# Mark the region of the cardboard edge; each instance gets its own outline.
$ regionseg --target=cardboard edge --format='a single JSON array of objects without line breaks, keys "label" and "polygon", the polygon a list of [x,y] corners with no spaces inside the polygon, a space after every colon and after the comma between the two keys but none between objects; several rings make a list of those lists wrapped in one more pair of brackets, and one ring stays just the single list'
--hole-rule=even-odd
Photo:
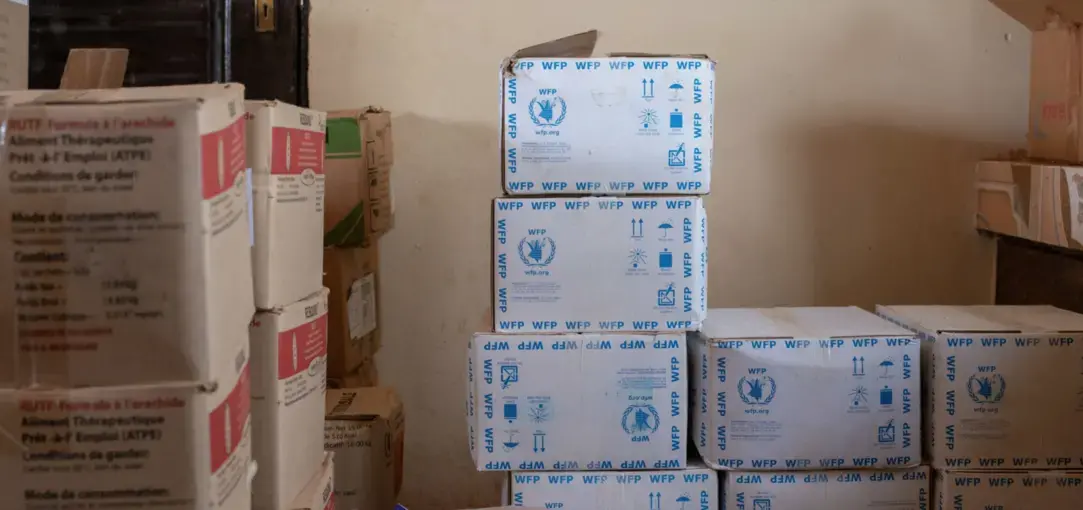
[{"label": "cardboard edge", "polygon": [[586,31],[537,44],[517,50],[509,60],[511,62],[524,58],[587,58],[593,55],[599,34],[598,30],[592,29]]}]

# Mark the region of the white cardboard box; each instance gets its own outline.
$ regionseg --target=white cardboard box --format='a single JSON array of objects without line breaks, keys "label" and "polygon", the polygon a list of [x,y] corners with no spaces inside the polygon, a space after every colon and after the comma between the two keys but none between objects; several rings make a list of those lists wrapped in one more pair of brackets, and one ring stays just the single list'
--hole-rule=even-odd
[{"label": "white cardboard box", "polygon": [[922,466],[904,470],[780,472],[730,472],[725,475],[725,503],[722,508],[734,510],[878,509],[887,508],[894,510],[926,510],[931,508],[929,467]]},{"label": "white cardboard box", "polygon": [[334,454],[327,452],[322,455],[322,460],[315,474],[309,479],[300,493],[289,507],[292,510],[335,510],[336,504],[334,493]]},{"label": "white cardboard box", "polygon": [[252,174],[255,245],[253,252],[255,303],[259,309],[271,309],[295,302],[319,290],[323,275],[323,233],[325,182],[324,163],[326,114],[276,101],[246,101],[247,115],[248,159]]},{"label": "white cardboard box", "polygon": [[323,290],[305,299],[275,311],[257,313],[251,324],[252,374],[252,412],[255,424],[253,455],[260,467],[254,482],[254,510],[279,510],[297,496],[310,476],[319,468],[324,456],[324,401],[326,388],[327,324],[327,289]]},{"label": "white cardboard box", "polygon": [[693,378],[693,441],[710,467],[729,470],[794,470],[902,467],[917,465],[921,461],[920,346],[913,333],[855,307],[842,308],[712,309],[692,346]]},{"label": "white cardboard box", "polygon": [[635,194],[709,194],[712,164],[715,63],[704,56],[631,55],[590,58],[590,48],[572,58],[558,48],[562,40],[547,45],[538,45],[501,63],[502,97],[501,108],[504,188],[508,194],[620,195]]},{"label": "white cardboard box", "polygon": [[511,472],[508,477],[510,503],[516,507],[552,508],[566,510],[716,510],[721,507],[718,476],[715,471],[701,467],[692,467],[683,470],[661,471],[598,471],[576,472]]},{"label": "white cardboard box", "polygon": [[28,0],[0,0],[0,62],[0,90],[25,90],[28,85],[29,57],[29,11]]},{"label": "white cardboard box", "polygon": [[1047,306],[879,306],[878,313],[917,332],[922,341],[923,361],[930,366],[923,371],[927,393],[924,399],[927,415],[925,436],[931,442],[924,450],[936,469],[985,470],[1025,470],[1083,468],[1083,370],[1083,315]]},{"label": "white cardboard box", "polygon": [[58,508],[151,508],[167,510],[219,509],[224,510],[250,510],[251,498],[247,481],[251,464],[250,376],[247,363],[219,384],[182,383],[59,390],[0,390],[0,428],[7,434],[0,448],[0,476],[6,489],[0,492],[0,509]]},{"label": "white cardboard box", "polygon": [[335,499],[338,510],[384,510],[394,508],[402,482],[403,472],[404,435],[405,431],[402,403],[392,388],[368,387],[328,390],[326,399],[325,448],[335,454]]},{"label": "white cardboard box", "polygon": [[938,471],[935,487],[939,508],[955,510],[985,510],[989,509],[1006,510],[1061,509],[1079,508],[1083,499],[1083,471],[1048,471],[1012,472]]},{"label": "white cardboard box", "polygon": [[706,311],[707,252],[706,215],[701,199],[695,197],[498,199],[494,203],[495,331],[514,332],[686,331],[698,330]]},{"label": "white cardboard box", "polygon": [[471,452],[478,470],[561,470],[670,469],[686,466],[687,393],[686,344],[684,334],[615,334],[519,335],[477,334],[470,342],[468,360],[468,418]]},{"label": "white cardboard box", "polygon": [[128,385],[172,381],[212,381],[232,370],[247,341],[246,327],[254,311],[246,187],[243,87],[236,84],[82,91],[57,91],[23,95],[25,103],[14,108],[7,126],[6,178],[0,180],[0,279],[14,283],[0,288],[0,308],[16,312],[0,314],[0,331],[15,331],[15,335],[0,335],[0,352],[16,353],[0,362],[0,381],[63,387]]}]

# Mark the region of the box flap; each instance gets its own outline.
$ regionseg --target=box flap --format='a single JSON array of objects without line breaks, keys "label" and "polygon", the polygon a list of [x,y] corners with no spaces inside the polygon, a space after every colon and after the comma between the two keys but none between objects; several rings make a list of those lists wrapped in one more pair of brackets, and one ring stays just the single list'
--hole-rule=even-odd
[{"label": "box flap", "polygon": [[60,84],[60,89],[72,90],[87,89],[110,89],[122,87],[130,50],[118,48],[77,48],[70,50]]},{"label": "box flap", "polygon": [[885,306],[879,307],[892,317],[929,331],[946,332],[1008,332],[1024,334],[1075,332],[1083,332],[1083,315],[1049,306],[1004,306],[982,305],[980,306]]},{"label": "box flap", "polygon": [[857,307],[811,307],[805,308],[731,309],[708,309],[707,319],[704,323],[703,332],[709,339],[799,338],[803,339],[896,336],[913,336],[912,332],[888,322]]},{"label": "box flap", "polygon": [[218,84],[185,85],[112,89],[62,90],[40,93],[32,102],[38,104],[73,103],[84,104],[183,100],[193,100],[198,101],[209,99],[243,97],[244,85],[233,83]]},{"label": "box flap", "polygon": [[1083,3],[1079,0],[989,0],[994,4],[1011,16],[1033,30],[1040,30],[1046,26],[1048,11],[1051,10],[1059,14],[1066,19],[1078,23],[1083,23]]},{"label": "box flap", "polygon": [[374,387],[370,388],[328,389],[326,395],[326,420],[344,420],[367,421],[378,419],[393,421],[402,411],[402,404],[397,394],[392,388],[384,387]]},{"label": "box flap", "polygon": [[593,55],[598,36],[598,30],[591,30],[568,36],[518,50],[513,56],[512,60],[524,58],[587,58]]}]

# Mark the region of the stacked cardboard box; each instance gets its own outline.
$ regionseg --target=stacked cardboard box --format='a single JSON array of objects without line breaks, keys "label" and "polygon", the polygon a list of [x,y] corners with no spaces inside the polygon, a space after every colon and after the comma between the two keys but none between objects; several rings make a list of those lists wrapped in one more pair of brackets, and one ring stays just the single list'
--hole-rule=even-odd
[{"label": "stacked cardboard box", "polygon": [[369,386],[377,385],[374,356],[381,346],[377,301],[378,271],[378,239],[394,225],[394,214],[390,177],[394,151],[390,113],[377,108],[363,110],[330,112],[327,123],[327,196],[324,227],[324,285],[330,290],[329,303],[330,309],[328,375],[341,384],[345,381],[362,382]]},{"label": "stacked cardboard box", "polygon": [[393,508],[402,485],[405,423],[402,405],[396,393],[391,388],[364,387],[328,391],[326,399],[325,448],[335,454],[335,499],[339,507],[354,510],[385,510]]},{"label": "stacked cardboard box", "polygon": [[470,449],[479,470],[511,471],[508,488],[515,506],[626,508],[650,502],[650,509],[689,503],[717,507],[717,478],[712,470],[686,466],[687,392],[686,332],[698,330],[706,311],[706,217],[700,195],[709,193],[712,144],[714,63],[705,57],[641,56],[590,57],[597,34],[590,32],[522,50],[502,64],[502,162],[505,197],[494,200],[494,333],[478,333],[470,342],[468,358],[468,413]]},{"label": "stacked cardboard box", "polygon": [[80,507],[124,507],[248,509],[251,445],[249,345],[246,326],[255,311],[246,192],[243,87],[233,84],[180,87],[15,94],[5,134],[4,177],[0,181],[0,279],[9,282],[0,292],[0,332],[1,351],[13,354],[0,361],[0,382],[11,388],[0,391],[0,427],[19,444],[0,450],[0,469],[6,484],[0,495],[1,508]]},{"label": "stacked cardboard box", "polygon": [[877,313],[914,331],[921,339],[925,366],[925,453],[930,464],[937,470],[936,488],[939,500],[951,502],[952,508],[1077,508],[1083,493],[1083,374],[1083,315],[1047,306],[880,306]]},{"label": "stacked cardboard box", "polygon": [[252,253],[255,302],[258,311],[251,322],[253,454],[259,468],[253,483],[253,508],[260,510],[302,509],[326,496],[319,490],[328,486],[332,461],[323,451],[323,412],[327,375],[328,290],[322,286],[324,200],[325,196],[325,113],[272,101],[250,101],[246,103],[248,159],[251,170],[253,245]]},{"label": "stacked cardboard box", "polygon": [[857,308],[711,309],[701,331],[691,342],[693,441],[707,465],[727,472],[725,498],[730,508],[839,508],[929,504],[929,470],[919,466],[921,461],[920,348],[913,333]]}]

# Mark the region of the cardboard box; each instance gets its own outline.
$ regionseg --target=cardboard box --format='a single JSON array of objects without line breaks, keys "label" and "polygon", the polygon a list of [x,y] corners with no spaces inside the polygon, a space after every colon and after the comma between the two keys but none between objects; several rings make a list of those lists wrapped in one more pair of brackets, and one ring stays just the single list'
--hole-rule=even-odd
[{"label": "cardboard box", "polygon": [[725,508],[736,510],[780,510],[886,508],[905,510],[922,510],[931,508],[929,467],[923,466],[899,471],[874,470],[868,471],[761,472],[745,473],[728,473],[725,478]]},{"label": "cardboard box", "polygon": [[219,384],[180,383],[57,390],[0,390],[0,427],[7,435],[0,449],[0,475],[6,488],[0,492],[0,508],[150,508],[172,510],[212,509],[250,510],[251,498],[247,483],[251,454],[250,381],[247,363]]},{"label": "cardboard box", "polygon": [[324,245],[330,247],[357,247],[368,244],[392,228],[394,211],[390,178],[394,152],[390,113],[376,108],[366,110],[329,112],[327,127],[327,195]]},{"label": "cardboard box", "polygon": [[956,510],[1015,509],[1059,509],[1078,508],[1083,497],[1083,472],[1048,471],[1010,472],[938,471],[935,486],[937,501],[941,502],[940,508]]},{"label": "cardboard box", "polygon": [[693,197],[636,199],[588,197],[540,199],[497,199],[494,203],[494,236],[495,330],[499,332],[544,333],[621,331],[697,331],[706,312],[707,250],[706,215],[701,199]]},{"label": "cardboard box", "polygon": [[328,376],[334,378],[345,377],[359,368],[367,359],[371,359],[380,346],[377,297],[378,273],[378,250],[376,244],[361,248],[339,249],[333,248],[324,251],[324,284],[329,290],[328,371]]},{"label": "cardboard box", "polygon": [[254,456],[260,467],[254,483],[254,508],[276,510],[284,507],[298,495],[309,478],[319,467],[323,456],[323,412],[325,404],[327,340],[327,289],[303,300],[272,312],[259,312],[253,320],[251,327],[251,347],[253,354],[252,413],[257,426],[254,435]]},{"label": "cardboard box", "polygon": [[590,510],[663,509],[687,509],[713,510],[721,507],[718,475],[713,471],[700,466],[676,471],[603,471],[534,473],[530,472],[511,472],[508,476],[510,502],[516,507],[561,508]]},{"label": "cardboard box", "polygon": [[29,59],[28,55],[29,43],[29,13],[28,0],[0,0],[0,62],[0,90],[22,90],[27,88],[28,84]]},{"label": "cardboard box", "polygon": [[329,452],[324,452],[322,461],[314,475],[308,480],[303,489],[290,506],[291,510],[332,510],[336,509],[334,493],[334,467],[333,454]]},{"label": "cardboard box", "polygon": [[404,413],[401,401],[393,389],[384,387],[328,390],[326,400],[325,448],[335,454],[335,495],[337,507],[350,510],[382,510],[394,507],[403,479],[404,427]]},{"label": "cardboard box", "polygon": [[794,470],[905,467],[921,463],[920,346],[913,333],[857,308],[823,308],[712,309],[692,346],[693,380],[692,414],[696,446],[707,464],[718,470]]},{"label": "cardboard box", "polygon": [[322,232],[324,217],[325,176],[324,171],[324,135],[326,114],[276,101],[246,101],[248,157],[252,173],[253,206],[255,241],[253,256],[255,295],[256,306],[261,309],[271,309],[293,303],[320,290],[322,278]]},{"label": "cardboard box", "polygon": [[236,84],[206,85],[109,90],[40,92],[14,108],[6,131],[8,151],[5,163],[10,178],[0,179],[0,271],[15,283],[0,290],[0,309],[15,309],[16,314],[0,314],[0,331],[13,331],[17,334],[0,336],[0,351],[14,353],[15,366],[0,366],[0,381],[63,387],[126,385],[171,381],[211,381],[232,370],[247,341],[247,325],[254,311],[246,178],[243,87]]},{"label": "cardboard box", "polygon": [[504,190],[509,194],[613,195],[642,194],[709,194],[713,152],[714,62],[705,56],[649,55],[612,55],[606,58],[591,57],[593,45],[573,54],[564,51],[564,41],[558,40],[521,51],[502,63],[502,153]]},{"label": "cardboard box", "polygon": [[1014,162],[987,161],[979,164],[977,169],[978,179],[977,189],[978,197],[977,224],[979,229],[1076,250],[1083,250],[1083,167]]},{"label": "cardboard box", "polygon": [[499,335],[478,333],[469,343],[467,409],[471,452],[478,470],[558,470],[677,469],[686,465],[686,412],[687,380],[685,335],[678,334]]},{"label": "cardboard box", "polygon": [[877,313],[916,332],[923,341],[924,377],[926,417],[924,436],[932,443],[924,448],[932,466],[938,469],[984,470],[1023,470],[1083,468],[1083,395],[1079,394],[1083,384],[1083,315],[1047,306],[878,306]]},{"label": "cardboard box", "polygon": [[377,366],[374,359],[365,359],[360,366],[344,376],[328,378],[328,387],[334,389],[353,388],[372,387],[379,386],[379,376]]}]

